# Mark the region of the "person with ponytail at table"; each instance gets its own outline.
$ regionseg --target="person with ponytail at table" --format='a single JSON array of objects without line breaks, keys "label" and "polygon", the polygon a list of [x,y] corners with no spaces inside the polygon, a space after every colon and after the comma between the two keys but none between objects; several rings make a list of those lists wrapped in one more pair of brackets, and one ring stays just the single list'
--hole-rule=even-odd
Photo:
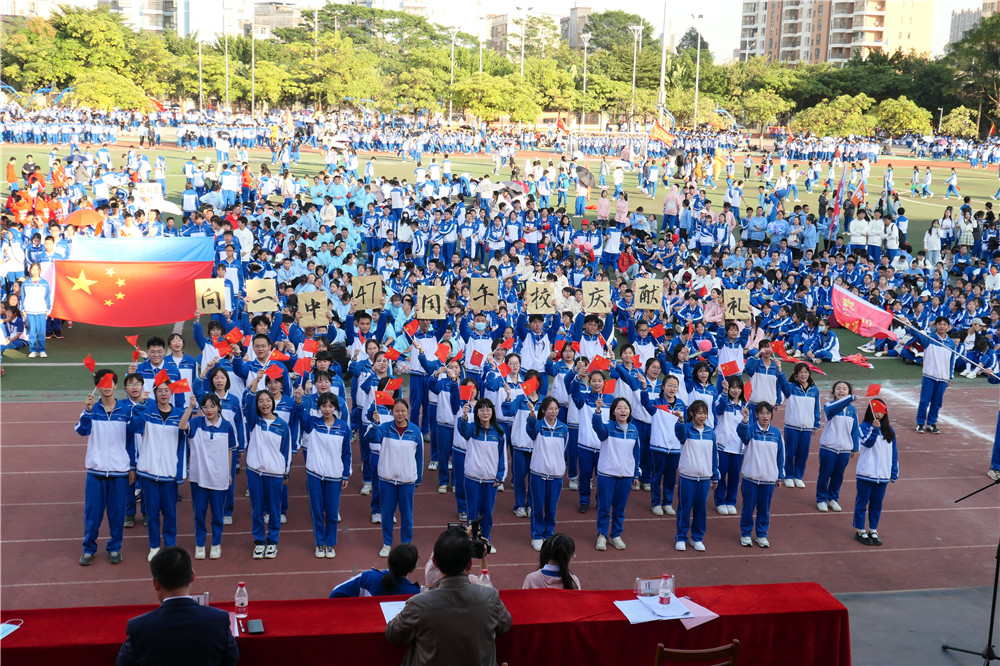
[{"label": "person with ponytail at table", "polygon": [[539,569],[527,575],[524,580],[522,589],[555,589],[578,590],[582,589],[578,577],[570,572],[569,565],[575,554],[575,543],[569,536],[562,534],[555,534],[544,541],[540,551]]}]

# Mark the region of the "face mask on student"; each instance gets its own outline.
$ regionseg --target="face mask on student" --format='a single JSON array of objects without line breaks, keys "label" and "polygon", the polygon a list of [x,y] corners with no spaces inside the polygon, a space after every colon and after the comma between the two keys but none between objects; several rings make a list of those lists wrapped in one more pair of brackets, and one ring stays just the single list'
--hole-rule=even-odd
[{"label": "face mask on student", "polygon": [[484,322],[475,322],[475,327],[476,331],[481,333],[481,332],[485,331],[486,327],[486,323]]}]

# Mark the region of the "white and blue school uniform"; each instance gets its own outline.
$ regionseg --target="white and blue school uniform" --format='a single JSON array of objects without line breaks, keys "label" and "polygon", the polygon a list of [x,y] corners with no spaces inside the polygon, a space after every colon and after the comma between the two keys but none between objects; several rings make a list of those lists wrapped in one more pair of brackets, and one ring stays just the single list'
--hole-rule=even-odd
[{"label": "white and blue school uniform", "polygon": [[100,401],[96,402],[90,411],[82,412],[74,428],[78,434],[87,438],[85,495],[83,552],[93,554],[97,553],[97,539],[105,512],[108,519],[110,538],[106,548],[109,553],[121,551],[127,495],[129,491],[128,473],[136,468],[135,440],[128,426],[132,413],[131,402],[119,399],[109,413]]},{"label": "white and blue school uniform", "polygon": [[184,411],[174,406],[166,417],[161,414],[158,403],[150,399],[144,407],[133,408],[130,429],[142,438],[137,453],[136,468],[144,504],[150,549],[159,548],[161,544],[161,518],[163,545],[176,546],[176,507],[179,485],[187,477],[187,440],[182,435],[178,426]]},{"label": "white and blue school uniform", "polygon": [[781,433],[773,424],[764,431],[757,422],[740,423],[737,428],[738,437],[746,446],[743,458],[741,491],[743,500],[740,522],[741,537],[750,537],[752,532],[759,539],[766,539],[768,532],[770,513],[770,507],[776,483],[784,477],[786,473],[783,465],[785,458]]},{"label": "white and blue school uniform", "polygon": [[467,440],[467,449],[465,465],[467,512],[470,521],[481,519],[481,530],[484,538],[489,539],[493,523],[493,512],[498,485],[503,482],[506,471],[505,465],[504,436],[502,431],[495,428],[484,429],[478,423],[461,418],[457,421],[459,433]]},{"label": "white and blue school uniform", "polygon": [[525,423],[527,435],[532,441],[532,452],[530,458],[530,472],[529,476],[531,513],[530,520],[532,540],[544,540],[554,535],[555,530],[557,506],[562,487],[562,480],[566,470],[564,455],[568,442],[568,427],[558,419],[551,425],[546,418],[538,419],[528,416]]},{"label": "white and blue school uniform", "polygon": [[916,420],[919,426],[936,426],[945,391],[954,374],[955,354],[957,347],[955,340],[946,335],[942,340],[936,332],[928,334],[911,328],[914,334],[915,341],[924,347],[922,370],[923,374]]},{"label": "white and blue school uniform", "polygon": [[334,588],[328,598],[343,598],[368,597],[394,595],[406,595],[411,596],[420,593],[420,585],[406,579],[396,581],[396,585],[391,592],[384,590],[383,583],[384,576],[390,571],[373,569],[360,573]]},{"label": "white and blue school uniform", "polygon": [[860,432],[857,411],[852,403],[856,397],[851,395],[841,399],[827,402],[823,406],[827,421],[820,439],[819,459],[820,463],[817,484],[816,499],[817,503],[838,500],[845,470],[849,462],[851,453],[859,451],[860,441]]},{"label": "white and blue school uniform", "polygon": [[383,544],[390,547],[393,543],[393,518],[398,507],[400,515],[400,531],[401,543],[411,543],[413,530],[413,500],[415,489],[422,481],[423,458],[423,438],[418,426],[409,421],[401,434],[393,420],[382,422],[371,431],[372,440],[380,442],[380,449],[376,471],[379,481]]},{"label": "white and blue school uniform", "polygon": [[464,421],[470,422],[473,417],[471,412],[467,418],[463,418],[461,410],[454,406],[456,404],[453,398],[452,403],[456,414],[456,422],[453,427],[452,440],[452,456],[453,466],[452,473],[457,511],[460,520],[467,519],[468,509],[466,491],[465,464],[468,447],[468,439],[460,433],[459,422]]},{"label": "white and blue school uniform", "polygon": [[597,527],[598,533],[612,539],[620,536],[623,531],[626,504],[632,488],[632,480],[638,478],[640,472],[639,461],[640,457],[639,434],[635,426],[629,422],[623,425],[615,421],[607,423],[602,414],[594,413],[591,422],[593,429],[600,442],[600,451],[597,462],[597,488],[598,496]]},{"label": "white and blue school uniform", "polygon": [[720,394],[714,405],[714,411],[717,416],[716,433],[719,463],[719,481],[715,491],[715,506],[735,507],[740,481],[740,471],[743,464],[744,444],[737,431],[742,419],[741,411],[744,405],[742,400],[732,401],[727,394]]},{"label": "white and blue school uniform", "polygon": [[707,502],[711,481],[718,479],[718,457],[715,432],[706,425],[699,429],[692,423],[677,423],[675,427],[675,434],[682,447],[678,464],[678,472],[680,476],[676,542],[685,542],[690,532],[691,542],[702,542],[707,524]]},{"label": "white and blue school uniform", "polygon": [[869,422],[861,425],[860,451],[856,470],[857,484],[857,492],[854,511],[853,526],[858,530],[864,530],[866,511],[868,519],[868,526],[871,531],[877,531],[884,497],[888,483],[897,481],[899,473],[897,439],[893,430],[891,442],[886,440],[879,429],[874,428]]},{"label": "white and blue school uniform", "polygon": [[686,413],[686,404],[676,396],[672,404],[662,397],[653,401],[644,392],[640,397],[642,405],[651,418],[650,442],[649,442],[652,470],[650,474],[652,507],[660,506],[667,507],[672,505],[681,449],[681,444],[677,437],[675,427],[683,421],[672,412],[677,411]]},{"label": "white and blue school uniform", "polygon": [[231,465],[232,453],[238,451],[238,441],[236,428],[220,412],[214,425],[205,417],[191,418],[188,423],[187,442],[190,453],[190,477],[196,546],[205,547],[207,534],[206,519],[207,510],[211,507],[212,546],[221,546],[226,497],[231,486]]},{"label": "white and blue school uniform", "polygon": [[335,418],[334,423],[328,426],[323,418],[313,414],[304,401],[296,410],[301,432],[310,439],[309,455],[306,459],[307,487],[315,546],[329,548],[336,546],[342,483],[348,480],[351,472],[351,429],[343,417]]},{"label": "white and blue school uniform", "polygon": [[[377,478],[377,472],[381,447],[381,441],[375,438],[376,431],[379,425],[393,420],[391,407],[383,405],[378,405],[374,398],[375,390],[363,392],[371,395],[370,403],[364,413],[364,418],[368,420],[368,425],[361,427],[365,433],[362,450],[367,449],[369,453],[369,463],[372,469],[374,482],[371,489],[370,510],[372,516],[381,516],[381,486]],[[376,411],[379,415],[379,423],[374,422],[373,418]],[[370,374],[369,380],[375,376]]]},{"label": "white and blue school uniform", "polygon": [[[248,393],[245,408],[245,420],[249,434],[246,449],[247,484],[250,495],[252,515],[251,529],[255,544],[278,544],[280,533],[280,518],[282,494],[285,479],[290,471],[292,456],[291,428],[287,422],[279,417],[267,419],[259,415],[256,406],[256,396]],[[268,513],[266,531],[264,517]]]},{"label": "white and blue school uniform", "polygon": [[[437,396],[437,405],[435,419],[436,436],[438,456],[438,486],[448,486],[450,479],[449,461],[453,456],[453,446],[456,418],[460,408],[458,384],[450,379],[447,375],[442,375],[432,387],[432,392]],[[454,468],[453,460],[450,467]]]},{"label": "white and blue school uniform", "polygon": [[605,423],[610,421],[610,406],[606,405],[597,411],[595,402],[605,396],[594,392],[574,375],[566,375],[572,402],[577,410],[579,426],[577,451],[579,504],[581,508],[590,506],[591,483],[598,460],[601,445],[601,441],[591,423],[595,412],[599,413]]},{"label": "white and blue school uniform", "polygon": [[522,393],[502,402],[501,410],[505,416],[511,419],[510,438],[513,451],[511,463],[514,494],[514,511],[527,507],[529,503],[527,478],[532,457],[534,437],[529,435],[526,428],[526,423],[531,409],[537,408],[537,401],[533,402]]},{"label": "white and blue school uniform", "polygon": [[[565,455],[567,464],[569,478],[573,480],[577,478],[577,446],[579,427],[577,408],[570,398],[567,380],[575,376],[573,368],[574,362],[567,363],[559,359],[546,362],[545,373],[553,377],[550,387],[549,395],[555,398],[560,406],[558,420],[566,424],[568,429],[568,437]],[[571,409],[575,413],[572,422],[568,413]],[[567,339],[564,344],[571,344]]]},{"label": "white and blue school uniform", "polygon": [[[803,390],[798,383],[781,381],[779,389],[786,397],[785,429],[786,451],[785,470],[786,478],[803,480],[813,431],[820,427],[820,391],[814,384]],[[752,394],[756,396],[756,385]]]},{"label": "white and blue school uniform", "polygon": [[785,376],[776,360],[772,358],[770,365],[765,366],[759,357],[753,357],[746,361],[744,372],[749,375],[752,386],[752,392],[749,398],[749,409],[753,415],[756,404],[763,402],[767,402],[776,407],[780,402],[782,396],[778,389],[779,383],[785,381]]}]

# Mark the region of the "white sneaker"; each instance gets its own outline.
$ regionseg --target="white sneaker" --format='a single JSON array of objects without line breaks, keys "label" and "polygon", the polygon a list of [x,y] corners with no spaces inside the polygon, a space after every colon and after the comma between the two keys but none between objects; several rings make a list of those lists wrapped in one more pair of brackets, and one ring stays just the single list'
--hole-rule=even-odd
[{"label": "white sneaker", "polygon": [[717,513],[721,515],[728,515],[728,507],[725,505],[718,505],[716,508]]},{"label": "white sneaker", "polygon": [[651,490],[651,484],[649,483],[642,483],[641,486],[641,490],[646,492],[650,492]]},{"label": "white sneaker", "polygon": [[991,469],[987,471],[987,476],[995,481],[1000,480],[1000,470]]},{"label": "white sneaker", "polygon": [[38,353],[36,352],[30,352],[28,356],[28,358],[36,358],[38,355]]},{"label": "white sneaker", "polygon": [[367,495],[371,494],[372,486],[371,482],[367,482],[362,484],[363,485],[360,491],[360,495]]},{"label": "white sneaker", "polygon": [[376,514],[372,514],[371,521],[374,524],[381,524],[382,520],[382,517],[380,513],[374,513]]},{"label": "white sneaker", "polygon": [[784,482],[785,487],[790,488],[796,487],[795,486],[794,480],[790,478],[786,478]]},{"label": "white sneaker", "polygon": [[265,524],[269,523],[270,514],[268,513],[264,513],[262,517],[263,521]]},{"label": "white sneaker", "polygon": [[384,558],[388,558],[391,548],[389,545],[384,545],[379,552],[379,557]]},{"label": "white sneaker", "polygon": [[740,539],[741,546],[746,547],[752,547],[752,541],[751,537],[747,536],[742,536]]},{"label": "white sneaker", "polygon": [[595,549],[599,551],[606,551],[607,547],[607,538],[603,534],[599,534],[596,542]]},{"label": "white sneaker", "polygon": [[314,554],[316,558],[321,558],[319,559],[325,558],[325,546],[316,546]]},{"label": "white sneaker", "polygon": [[497,550],[495,546],[491,545],[490,548],[490,553],[488,554],[496,554],[497,552]]},{"label": "white sneaker", "polygon": [[675,543],[675,550],[680,551],[686,551],[686,543],[683,541],[678,541],[676,542]]},{"label": "white sneaker", "polygon": [[281,524],[285,524],[287,521],[287,516],[284,514],[283,513],[280,517],[280,522]]},{"label": "white sneaker", "polygon": [[147,561],[151,563],[152,560],[159,551],[161,549],[158,547],[156,548],[151,548],[147,557]]},{"label": "white sneaker", "polygon": [[652,513],[655,515],[659,516],[663,516],[664,514],[663,507],[659,505],[652,507]]},{"label": "white sneaker", "polygon": [[536,552],[540,551],[543,544],[544,543],[542,539],[531,539],[531,546]]},{"label": "white sneaker", "polygon": [[769,541],[765,538],[757,538],[756,541],[758,546],[762,548],[768,548],[769,546]]},{"label": "white sneaker", "polygon": [[706,548],[703,542],[699,541],[692,541],[691,544],[695,551],[700,552],[705,552]]},{"label": "white sneaker", "polygon": [[276,558],[278,550],[277,544],[267,544],[265,550],[264,557],[268,559],[272,559]]},{"label": "white sneaker", "polygon": [[618,550],[622,550],[626,549],[626,544],[620,536],[618,537],[614,537],[610,539],[610,542],[613,547]]},{"label": "white sneaker", "polygon": [[436,461],[431,461],[428,465],[428,470],[433,471],[437,470],[438,468],[438,462]]},{"label": "white sneaker", "polygon": [[842,508],[836,500],[829,500],[828,505],[829,509],[835,512],[841,512]]},{"label": "white sneaker", "polygon": [[255,544],[252,554],[252,559],[263,559],[265,552],[265,546],[262,542],[258,544]]},{"label": "white sneaker", "polygon": [[728,511],[729,515],[738,515],[738,511],[735,505],[728,505]]},{"label": "white sneaker", "polygon": [[514,510],[514,515],[519,518],[524,518],[529,517],[524,507],[520,507]]},{"label": "white sneaker", "polygon": [[447,484],[443,485],[439,485],[438,488],[438,492],[441,494],[446,494],[448,490],[448,488]]},{"label": "white sneaker", "polygon": [[821,501],[817,503],[817,509],[821,512],[828,512],[829,510],[828,503],[824,501]]},{"label": "white sneaker", "polygon": [[505,486],[502,482],[497,488],[498,492],[504,492],[505,490]]},{"label": "white sneaker", "polygon": [[194,555],[194,559],[199,560],[204,560],[206,556],[206,550],[204,546],[200,547],[196,546]]},{"label": "white sneaker", "polygon": [[568,489],[572,491],[579,491],[579,486],[577,478],[570,478],[569,482]]},{"label": "white sneaker", "polygon": [[210,547],[209,558],[211,559],[221,559],[221,545],[214,545]]},{"label": "white sneaker", "polygon": [[39,353],[39,357],[43,358],[47,358],[47,353],[44,351],[43,351]]},{"label": "white sneaker", "polygon": [[806,487],[804,481],[801,479],[794,479],[794,486],[797,488],[804,488]]},{"label": "white sneaker", "polygon": [[233,519],[231,515],[229,516],[224,516],[223,519],[223,524],[226,525],[230,525],[233,523]]},{"label": "white sneaker", "polygon": [[664,513],[669,516],[672,516],[676,515],[676,512],[672,505],[667,504],[669,505],[664,505],[663,510],[664,508]]},{"label": "white sneaker", "polygon": [[325,557],[331,559],[336,557],[335,548],[331,546],[327,546],[325,550]]}]

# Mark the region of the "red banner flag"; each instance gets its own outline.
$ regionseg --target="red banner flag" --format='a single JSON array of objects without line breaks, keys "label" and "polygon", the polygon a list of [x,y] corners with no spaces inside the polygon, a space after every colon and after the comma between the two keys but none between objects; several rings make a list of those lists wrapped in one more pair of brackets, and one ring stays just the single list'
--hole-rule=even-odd
[{"label": "red banner flag", "polygon": [[173,394],[189,392],[192,390],[188,380],[185,377],[180,380],[170,384],[170,389]]},{"label": "red banner flag", "polygon": [[435,352],[435,356],[443,363],[446,363],[450,355],[451,349],[449,345],[445,344],[439,344]]},{"label": "red banner flag", "polygon": [[513,337],[509,337],[504,340],[503,341],[500,346],[504,349],[509,350],[513,348],[515,341]]},{"label": "red banner flag", "polygon": [[105,374],[97,384],[96,388],[101,389],[113,389],[115,385],[114,380],[113,374],[109,372]]},{"label": "red banner flag", "polygon": [[533,377],[526,380],[522,385],[522,390],[525,396],[529,396],[535,392],[539,386],[539,381]]},{"label": "red banner flag", "polygon": [[483,363],[484,359],[484,355],[479,351],[473,350],[469,361],[472,366],[481,367]]},{"label": "red banner flag", "polygon": [[411,337],[413,337],[419,328],[419,322],[415,319],[407,323],[404,327],[405,332]]},{"label": "red banner flag", "polygon": [[660,141],[668,148],[672,149],[676,136],[661,126],[658,122],[654,122],[654,126],[650,132],[649,137],[650,141]]},{"label": "red banner flag", "polygon": [[874,397],[879,395],[881,388],[881,384],[870,384],[867,389],[866,393],[866,397]]},{"label": "red banner flag", "polygon": [[305,353],[316,354],[319,350],[319,342],[314,339],[305,339],[302,344],[303,350]]},{"label": "red banner flag", "polygon": [[273,364],[269,365],[264,374],[269,378],[276,381],[280,379],[284,373],[284,369],[281,365]]},{"label": "red banner flag", "polygon": [[403,382],[403,378],[391,378],[387,383],[385,388],[389,391],[394,391],[399,390],[402,386]]},{"label": "red banner flag", "polygon": [[275,361],[286,361],[290,360],[289,355],[277,350],[273,350],[270,355],[271,359]]},{"label": "red banner flag", "polygon": [[840,361],[851,363],[867,369],[873,369],[874,367],[860,352],[852,355],[842,357]]},{"label": "red banner flag", "polygon": [[720,369],[723,377],[727,377],[741,374],[738,363],[734,360],[721,364]]},{"label": "red banner flag", "polygon": [[82,362],[85,367],[93,374],[95,371],[96,365],[96,361],[88,354]]},{"label": "red banner flag", "polygon": [[130,336],[125,336],[126,341],[134,348],[138,348],[138,343],[139,335],[132,335]]},{"label": "red banner flag", "polygon": [[234,327],[225,335],[225,339],[232,344],[240,343],[244,336],[242,332],[238,327]]},{"label": "red banner flag", "polygon": [[511,370],[507,363],[501,363],[497,368],[502,377],[505,378],[510,374]]},{"label": "red banner flag", "polygon": [[462,385],[459,387],[460,399],[463,401],[468,401],[473,399],[475,392],[476,386],[469,384],[471,385]]},{"label": "red banner flag", "polygon": [[657,338],[662,337],[666,335],[666,330],[664,326],[660,324],[658,324],[651,328],[650,332],[653,336]]},{"label": "red banner flag", "polygon": [[605,371],[609,369],[610,365],[610,361],[602,356],[596,356],[591,362],[587,369],[588,373],[596,371]]},{"label": "red banner flag", "polygon": [[214,347],[217,351],[221,357],[228,356],[232,351],[232,347],[226,339],[220,339],[213,342]]},{"label": "red banner flag", "polygon": [[312,357],[302,357],[297,360],[293,367],[293,372],[301,377],[306,376],[312,369]]},{"label": "red banner flag", "polygon": [[833,310],[837,321],[846,328],[863,337],[874,336],[879,333],[881,337],[887,337],[893,340],[897,340],[896,334],[889,330],[893,320],[893,315],[886,311],[873,305],[865,300],[852,294],[838,285],[834,285],[831,293]]}]

